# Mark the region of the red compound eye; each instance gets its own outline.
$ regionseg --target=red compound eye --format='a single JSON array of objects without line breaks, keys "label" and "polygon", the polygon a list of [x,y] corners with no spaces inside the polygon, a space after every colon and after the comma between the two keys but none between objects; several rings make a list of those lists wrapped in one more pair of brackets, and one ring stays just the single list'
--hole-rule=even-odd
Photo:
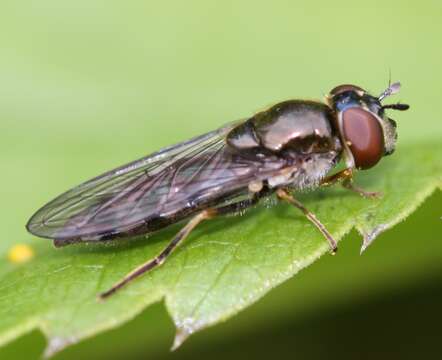
[{"label": "red compound eye", "polygon": [[377,118],[368,111],[358,107],[353,107],[344,111],[343,116],[343,135],[351,151],[355,161],[355,167],[363,169],[367,169],[375,165],[383,155],[384,151],[384,140],[383,131]]}]

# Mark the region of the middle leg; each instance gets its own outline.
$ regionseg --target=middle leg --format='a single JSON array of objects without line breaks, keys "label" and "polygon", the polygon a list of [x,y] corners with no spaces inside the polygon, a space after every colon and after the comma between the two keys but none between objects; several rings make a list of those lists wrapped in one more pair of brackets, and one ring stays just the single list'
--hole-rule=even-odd
[{"label": "middle leg", "polygon": [[296,199],[284,189],[280,188],[276,192],[279,199],[286,201],[301,210],[305,215],[310,222],[317,227],[317,229],[321,232],[328,242],[330,246],[333,256],[337,251],[337,243],[335,240],[322,223],[318,220],[316,216],[311,212],[300,202]]}]

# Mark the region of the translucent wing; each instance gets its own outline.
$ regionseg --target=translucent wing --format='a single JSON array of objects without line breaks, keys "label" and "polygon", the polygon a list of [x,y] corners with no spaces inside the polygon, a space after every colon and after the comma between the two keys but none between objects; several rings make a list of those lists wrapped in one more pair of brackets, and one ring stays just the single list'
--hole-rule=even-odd
[{"label": "translucent wing", "polygon": [[225,145],[225,136],[233,126],[228,126],[180,144],[170,147],[106,173],[64,193],[40,209],[30,220],[27,227],[30,232],[38,236],[56,239],[70,239],[97,240],[117,234],[130,234],[133,230],[144,226],[148,233],[151,224],[165,222],[178,214],[183,215],[189,214],[221,196],[227,197],[236,194],[254,178],[260,170],[260,164],[242,158],[230,152]]}]

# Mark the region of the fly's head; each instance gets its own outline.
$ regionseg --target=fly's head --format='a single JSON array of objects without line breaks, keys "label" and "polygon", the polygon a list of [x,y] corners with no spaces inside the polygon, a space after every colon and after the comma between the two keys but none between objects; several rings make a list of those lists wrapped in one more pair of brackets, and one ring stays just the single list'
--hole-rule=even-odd
[{"label": "fly's head", "polygon": [[393,153],[397,139],[396,122],[385,115],[385,109],[406,110],[410,107],[405,104],[396,103],[398,104],[382,105],[381,103],[384,98],[397,93],[400,89],[400,83],[394,83],[389,86],[380,96],[376,97],[371,95],[366,91],[358,86],[346,84],[335,87],[326,98],[329,105],[336,113],[336,127],[340,135],[344,150],[344,156],[347,166],[351,168],[368,169],[378,163],[382,156],[389,155]]}]

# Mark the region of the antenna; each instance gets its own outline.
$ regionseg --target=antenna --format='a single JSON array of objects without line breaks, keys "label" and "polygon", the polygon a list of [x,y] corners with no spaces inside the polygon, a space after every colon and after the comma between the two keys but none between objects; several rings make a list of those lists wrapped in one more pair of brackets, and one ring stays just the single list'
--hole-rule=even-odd
[{"label": "antenna", "polygon": [[401,86],[400,82],[396,82],[392,84],[388,86],[388,87],[378,98],[379,101],[381,101],[387,97],[398,93],[400,90]]}]

